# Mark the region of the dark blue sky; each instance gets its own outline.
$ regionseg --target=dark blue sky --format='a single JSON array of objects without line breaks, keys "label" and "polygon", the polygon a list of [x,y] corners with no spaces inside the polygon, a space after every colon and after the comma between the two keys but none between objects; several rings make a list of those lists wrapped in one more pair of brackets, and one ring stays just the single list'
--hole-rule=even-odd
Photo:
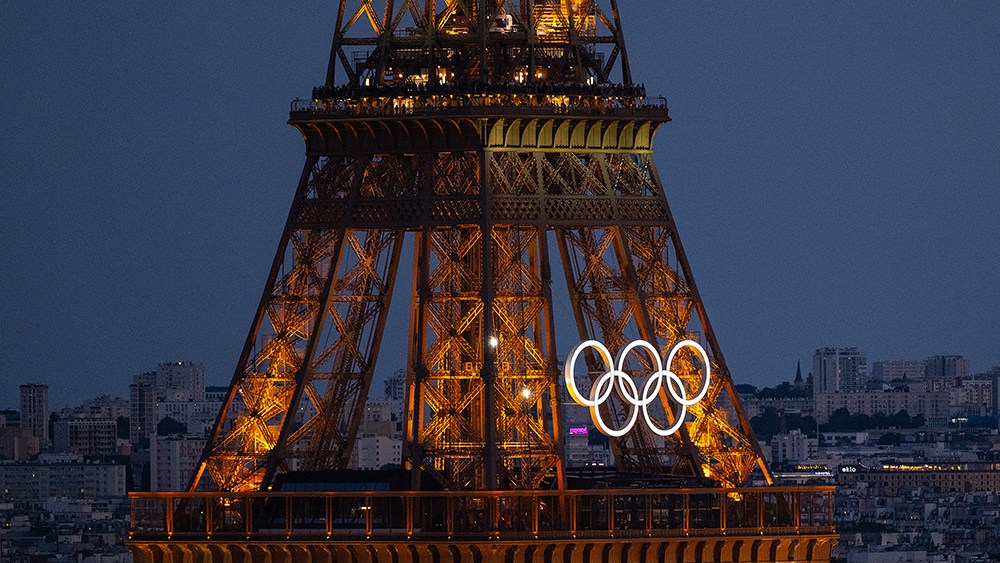
[{"label": "dark blue sky", "polygon": [[[995,2],[621,2],[633,74],[650,92],[667,95],[674,120],[657,137],[657,162],[701,291],[737,382],[771,384],[785,379],[821,345],[858,345],[874,360],[964,353],[979,371],[1000,363],[1000,3]],[[254,312],[303,160],[302,139],[285,122],[289,101],[322,82],[335,10],[333,1],[258,6],[206,3],[7,2],[0,4],[0,281],[0,407],[17,405],[17,384],[47,382],[56,407],[102,393],[126,395],[131,376],[168,359],[204,361],[210,383],[227,383]],[[390,343],[381,355],[380,373],[403,367],[405,350]],[[406,303],[396,300],[393,311],[405,322]]]}]

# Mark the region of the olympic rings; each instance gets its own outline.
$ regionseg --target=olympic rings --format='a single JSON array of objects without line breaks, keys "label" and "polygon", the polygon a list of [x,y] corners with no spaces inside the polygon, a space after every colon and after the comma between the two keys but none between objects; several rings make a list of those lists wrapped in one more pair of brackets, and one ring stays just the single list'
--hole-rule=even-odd
[{"label": "olympic rings", "polygon": [[[601,432],[612,437],[623,436],[632,429],[641,410],[649,429],[659,436],[668,436],[676,432],[682,425],[686,416],[686,408],[699,402],[707,394],[710,377],[710,362],[705,349],[694,340],[685,340],[677,343],[670,351],[665,361],[666,369],[655,346],[644,340],[636,340],[624,346],[615,363],[608,348],[602,343],[595,340],[588,340],[576,346],[565,365],[564,373],[566,386],[571,397],[577,404],[590,408],[593,421]],[[670,369],[677,352],[684,347],[694,348],[702,358],[704,366],[704,378],[698,393],[689,400],[683,380]],[[579,355],[588,348],[594,348],[608,370],[593,383],[589,399],[582,396],[575,383],[574,367]],[[600,407],[610,396],[617,382],[621,400],[633,406],[627,424],[617,430],[610,428],[603,420]],[[662,429],[651,419],[648,408],[659,395],[662,388],[681,406],[672,426]],[[635,383],[629,374],[624,371],[625,361],[631,351],[638,348],[647,355],[655,368],[643,386],[641,397]]]}]

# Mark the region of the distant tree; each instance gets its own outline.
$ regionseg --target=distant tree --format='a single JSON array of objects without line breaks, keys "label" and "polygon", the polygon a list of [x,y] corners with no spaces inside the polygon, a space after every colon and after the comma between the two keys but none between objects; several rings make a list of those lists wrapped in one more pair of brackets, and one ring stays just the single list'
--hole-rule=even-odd
[{"label": "distant tree", "polygon": [[742,394],[756,394],[758,390],[755,386],[748,384],[738,384],[735,386],[737,393]]},{"label": "distant tree", "polygon": [[876,428],[875,422],[872,416],[865,414],[859,414],[853,416],[853,425],[851,430],[856,431],[862,431],[871,428]]},{"label": "distant tree", "polygon": [[760,415],[751,418],[750,423],[758,439],[766,441],[780,432],[780,418],[771,408]]},{"label": "distant tree", "polygon": [[160,420],[157,426],[157,436],[167,436],[177,434],[187,434],[187,426],[184,424],[168,416]]},{"label": "distant tree", "polygon": [[798,429],[804,434],[810,437],[816,437],[817,428],[817,424],[815,418],[811,416],[800,416],[800,422]]},{"label": "distant tree", "polygon": [[852,416],[846,408],[838,408],[830,416],[827,423],[821,428],[825,431],[850,431],[853,424]]},{"label": "distant tree", "polygon": [[768,440],[783,431],[798,430],[809,437],[815,437],[816,431],[816,420],[810,416],[803,416],[799,413],[782,413],[772,408],[768,408],[761,414],[752,418],[750,422],[757,437],[762,440]]},{"label": "distant tree", "polygon": [[772,388],[762,388],[757,391],[756,397],[764,399],[777,398],[807,398],[811,396],[811,390],[804,388],[795,388],[788,382],[784,382]]},{"label": "distant tree", "polygon": [[879,412],[871,416],[870,421],[872,428],[888,428],[891,424],[891,418],[886,416],[884,413]]},{"label": "distant tree", "polygon": [[920,428],[926,425],[926,418],[922,415],[918,415],[914,417],[911,417],[906,410],[901,410],[891,417],[893,426],[900,428]]}]

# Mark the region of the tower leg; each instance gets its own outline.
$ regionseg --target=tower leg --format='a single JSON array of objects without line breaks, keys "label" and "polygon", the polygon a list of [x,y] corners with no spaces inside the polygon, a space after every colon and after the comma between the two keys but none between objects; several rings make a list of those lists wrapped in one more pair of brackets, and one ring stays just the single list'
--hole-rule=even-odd
[{"label": "tower leg", "polygon": [[317,202],[341,200],[365,188],[365,179],[381,164],[370,158],[308,160],[263,297],[227,397],[191,488],[195,488],[206,468],[217,487],[223,490],[247,490],[266,487],[278,470],[340,468],[346,465],[373,373],[401,249],[402,231],[315,227],[303,223],[304,210]]},{"label": "tower leg", "polygon": [[[544,488],[554,479],[559,487],[563,484],[556,391],[555,350],[548,276],[548,260],[544,227],[496,225],[485,219],[479,224],[439,226],[422,230],[415,238],[416,267],[412,298],[407,427],[404,449],[405,464],[415,472],[429,472],[447,488]],[[430,189],[435,193],[492,193],[485,173],[471,156],[437,155]]]},{"label": "tower leg", "polygon": [[[643,338],[664,351],[685,338],[705,343],[710,355],[710,365],[702,366],[691,350],[682,349],[669,368],[679,375],[691,392],[699,388],[706,368],[710,367],[712,375],[707,395],[688,410],[688,423],[666,441],[646,432],[636,430],[611,443],[619,466],[626,471],[657,473],[672,465],[673,470],[712,478],[729,485],[742,484],[757,466],[769,478],[747,420],[740,407],[735,390],[695,286],[661,187],[650,156],[621,154],[577,156],[576,163],[564,156],[549,159],[550,185],[573,184],[584,188],[583,194],[611,196],[615,202],[612,224],[557,229],[557,238],[581,339],[601,338],[613,350],[619,350],[633,338]],[[629,199],[657,198],[667,220],[655,223],[644,221],[627,207]],[[605,403],[606,418],[615,420],[626,415],[631,406],[612,400]],[[638,374],[649,368],[644,357],[628,359]],[[663,395],[662,417],[672,419],[673,409]],[[586,360],[591,371],[600,368],[594,357]]]}]

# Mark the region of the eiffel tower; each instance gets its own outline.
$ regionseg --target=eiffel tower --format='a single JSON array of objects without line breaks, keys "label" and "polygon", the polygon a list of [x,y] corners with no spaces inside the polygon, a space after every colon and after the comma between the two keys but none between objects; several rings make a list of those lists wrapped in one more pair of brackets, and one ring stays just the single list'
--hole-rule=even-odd
[{"label": "eiffel tower", "polygon": [[[281,239],[227,396],[187,493],[217,490],[219,502],[269,493],[282,475],[344,470],[349,462],[384,338],[405,338],[408,345],[402,464],[411,491],[432,490],[481,495],[447,509],[448,539],[456,532],[455,509],[493,511],[480,538],[503,538],[503,499],[534,499],[533,509],[520,513],[538,539],[541,521],[577,536],[577,517],[564,517],[582,502],[567,481],[559,366],[568,351],[556,349],[556,335],[575,330],[580,340],[600,340],[615,354],[637,337],[665,353],[680,341],[694,340],[707,350],[707,363],[689,351],[679,353],[671,368],[691,396],[712,371],[703,400],[689,407],[678,432],[663,438],[642,425],[609,441],[618,475],[648,483],[680,476],[718,491],[710,503],[724,531],[733,506],[758,506],[761,535],[769,512],[801,513],[797,492],[740,491],[754,474],[769,485],[773,481],[741,406],[687,260],[651,153],[655,133],[670,120],[664,98],[651,98],[633,81],[616,0],[342,0],[339,4],[325,83],[292,109],[289,121],[305,139],[306,158]],[[409,284],[409,327],[386,326],[396,282]],[[604,420],[623,421],[633,407],[614,392],[601,410]],[[829,551],[832,523],[817,527],[808,559],[819,560]],[[678,415],[662,391],[652,417],[671,425]],[[652,360],[641,355],[628,359],[625,370],[640,378],[652,370]],[[423,515],[404,501],[409,539],[427,529],[410,521]],[[589,351],[582,357],[592,379],[601,374],[601,359]],[[553,311],[559,299],[569,303],[571,318]],[[376,537],[377,523],[368,514],[366,538]],[[683,524],[688,531],[690,498],[685,497]],[[400,267],[403,253],[412,253],[412,268]],[[807,549],[795,539],[780,549]],[[251,538],[249,515],[240,520]],[[654,516],[645,517],[652,538]]]},{"label": "eiffel tower", "polygon": [[[686,259],[651,153],[654,134],[669,118],[665,103],[648,104],[643,87],[633,84],[616,3],[607,11],[593,1],[477,2],[409,2],[340,6],[326,83],[314,91],[312,102],[292,112],[290,123],[304,135],[308,155],[272,269],[226,400],[193,486],[207,473],[217,489],[235,491],[267,488],[279,471],[341,469],[348,461],[373,376],[407,231],[414,234],[404,464],[415,473],[429,472],[448,489],[529,489],[564,486],[555,331],[577,329],[582,340],[596,338],[619,350],[633,333],[663,348],[691,336],[707,340],[713,371],[712,387],[674,440],[662,441],[638,430],[612,442],[617,466],[628,473],[696,473],[730,486],[742,485],[756,467],[769,476],[740,405]],[[575,319],[555,319],[552,292],[567,291]],[[566,281],[552,279],[551,250],[557,250]],[[701,371],[694,364],[681,369],[695,390]]]}]

